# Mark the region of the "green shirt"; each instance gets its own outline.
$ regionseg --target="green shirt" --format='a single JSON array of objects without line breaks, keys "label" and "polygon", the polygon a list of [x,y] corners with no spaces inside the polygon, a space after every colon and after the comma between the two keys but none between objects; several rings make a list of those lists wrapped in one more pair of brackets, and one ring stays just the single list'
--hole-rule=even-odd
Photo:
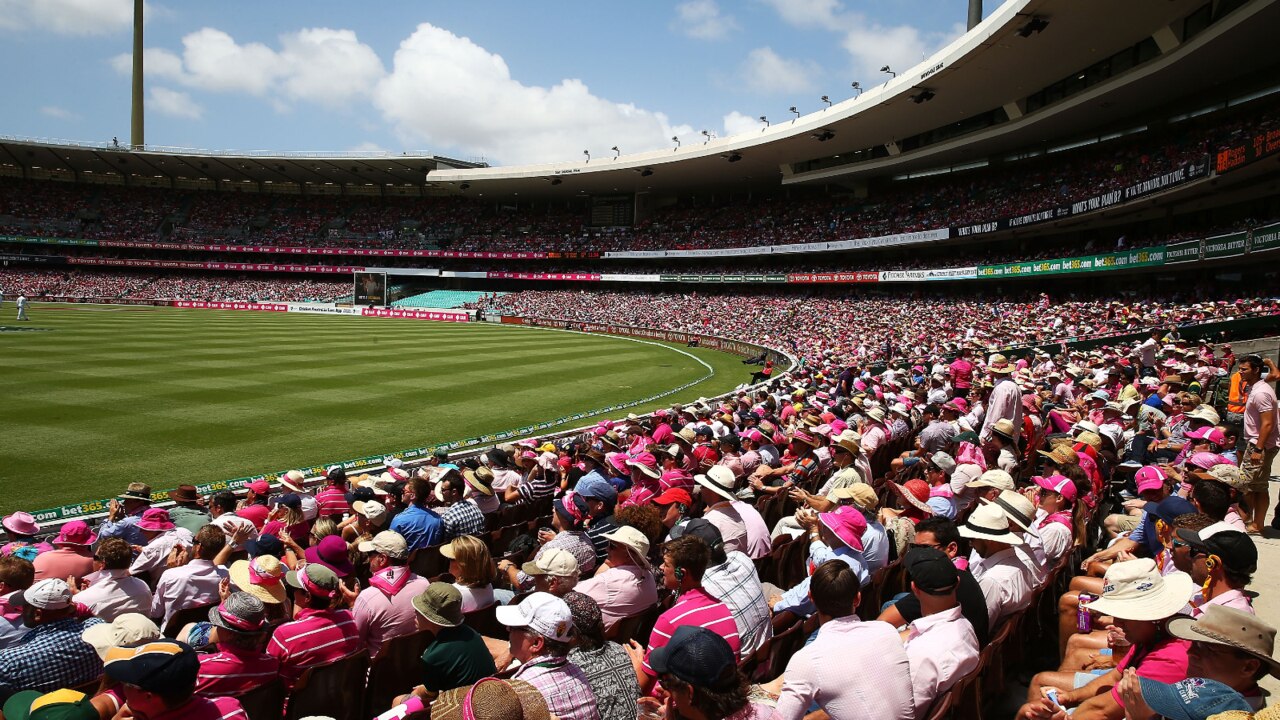
[{"label": "green shirt", "polygon": [[212,521],[210,515],[195,509],[179,506],[169,507],[169,514],[172,521],[177,527],[186,529],[194,535],[205,525],[209,524]]},{"label": "green shirt", "polygon": [[427,690],[439,692],[469,685],[496,673],[495,663],[481,636],[472,628],[463,625],[453,628],[442,628],[432,643],[422,655],[424,686]]}]

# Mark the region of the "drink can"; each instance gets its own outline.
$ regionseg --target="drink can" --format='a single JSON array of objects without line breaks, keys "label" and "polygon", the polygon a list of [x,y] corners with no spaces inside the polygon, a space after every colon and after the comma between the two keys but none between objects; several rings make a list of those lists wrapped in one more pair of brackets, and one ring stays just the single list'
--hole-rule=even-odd
[{"label": "drink can", "polygon": [[1096,599],[1094,595],[1083,592],[1079,594],[1079,603],[1077,613],[1077,632],[1085,634],[1092,632],[1092,617],[1087,605]]}]

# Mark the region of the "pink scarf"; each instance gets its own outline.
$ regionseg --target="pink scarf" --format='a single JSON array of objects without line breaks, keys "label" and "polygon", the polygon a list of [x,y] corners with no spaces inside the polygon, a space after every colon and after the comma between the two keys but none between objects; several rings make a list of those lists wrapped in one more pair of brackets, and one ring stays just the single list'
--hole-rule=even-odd
[{"label": "pink scarf", "polygon": [[1058,511],[1047,516],[1037,524],[1037,529],[1045,528],[1051,523],[1056,522],[1060,523],[1070,529],[1072,529],[1072,521],[1073,517],[1071,513],[1067,511]]},{"label": "pink scarf", "polygon": [[370,579],[370,586],[377,588],[390,598],[397,594],[409,580],[411,573],[407,566],[391,566],[373,575]]},{"label": "pink scarf", "polygon": [[988,469],[986,459],[979,447],[967,442],[961,442],[959,448],[956,459],[957,464],[971,464],[978,465],[984,472]]}]

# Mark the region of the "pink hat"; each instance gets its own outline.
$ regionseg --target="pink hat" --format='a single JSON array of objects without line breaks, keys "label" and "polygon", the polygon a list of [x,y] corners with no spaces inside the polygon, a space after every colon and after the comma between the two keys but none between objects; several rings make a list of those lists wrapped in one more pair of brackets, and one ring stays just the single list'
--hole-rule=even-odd
[{"label": "pink hat", "polygon": [[1212,426],[1206,426],[1201,428],[1186,432],[1186,437],[1194,439],[1201,439],[1206,440],[1220,446],[1225,445],[1225,435],[1219,428]]},{"label": "pink hat", "polygon": [[861,511],[855,507],[846,505],[832,512],[818,514],[819,521],[836,535],[843,542],[849,547],[857,551],[862,551],[864,546],[862,538],[867,528],[867,522]]},{"label": "pink hat", "polygon": [[1138,470],[1135,476],[1135,480],[1137,487],[1139,493],[1149,490],[1162,489],[1166,480],[1166,475],[1159,467],[1152,465],[1142,467]]},{"label": "pink hat", "polygon": [[740,434],[741,437],[744,437],[754,442],[760,443],[764,441],[764,436],[757,428],[750,428]]},{"label": "pink hat", "polygon": [[174,529],[175,526],[170,517],[168,511],[162,508],[149,508],[143,514],[137,525],[139,529],[147,531],[166,531]]},{"label": "pink hat", "polygon": [[270,491],[270,487],[266,480],[258,480],[246,484],[246,488],[252,491],[257,495],[268,495]]},{"label": "pink hat", "polygon": [[614,468],[618,471],[627,474],[628,470],[626,463],[627,457],[625,453],[608,453],[606,456],[606,461]]},{"label": "pink hat", "polygon": [[1060,475],[1054,475],[1047,477],[1038,476],[1031,478],[1033,482],[1040,487],[1054,492],[1073,502],[1077,499],[1078,493],[1076,486],[1070,479]]},{"label": "pink hat", "polygon": [[18,535],[30,536],[39,533],[40,529],[34,517],[28,513],[19,511],[4,517],[0,523],[6,529]]},{"label": "pink hat", "polygon": [[626,461],[626,465],[637,468],[644,474],[656,479],[661,477],[655,456],[651,453],[646,452],[642,452],[633,456]]},{"label": "pink hat", "polygon": [[97,535],[93,533],[85,522],[80,520],[74,520],[63,525],[57,538],[51,542],[56,545],[65,545],[88,546],[92,545],[98,540]]},{"label": "pink hat", "polygon": [[1237,465],[1224,456],[1217,453],[1200,452],[1192,454],[1187,461],[1192,466],[1206,470],[1214,466],[1222,464]]}]

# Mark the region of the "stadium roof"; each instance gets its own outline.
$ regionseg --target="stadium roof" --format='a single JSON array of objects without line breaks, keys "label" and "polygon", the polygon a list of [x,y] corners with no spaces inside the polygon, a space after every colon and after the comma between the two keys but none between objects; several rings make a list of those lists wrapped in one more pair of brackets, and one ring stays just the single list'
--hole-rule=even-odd
[{"label": "stadium roof", "polygon": [[[0,140],[0,164],[77,173],[121,172],[149,177],[308,184],[425,186],[429,192],[546,199],[609,193],[719,191],[809,182],[837,182],[966,164],[1026,148],[1083,139],[1174,105],[1224,104],[1235,80],[1250,78],[1245,84],[1275,83],[1271,33],[1280,25],[1280,0],[1126,0],[1010,0],[971,31],[912,69],[901,69],[884,84],[862,77],[866,91],[813,114],[778,119],[757,131],[659,151],[554,164],[496,167],[433,156],[354,153],[245,153],[150,149],[140,153],[109,146]],[[915,149],[903,150],[901,141],[986,115],[995,121]],[[1126,49],[1144,47],[1143,61],[1085,79],[1086,73]],[[1042,107],[1029,106],[1027,99],[1080,75],[1078,85]],[[849,163],[850,154],[861,151],[867,159]]]}]

